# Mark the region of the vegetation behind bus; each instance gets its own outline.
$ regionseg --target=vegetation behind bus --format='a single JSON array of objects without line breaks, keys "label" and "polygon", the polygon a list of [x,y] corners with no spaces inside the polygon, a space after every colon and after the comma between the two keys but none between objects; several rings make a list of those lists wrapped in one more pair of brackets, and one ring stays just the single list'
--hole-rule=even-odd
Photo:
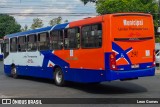
[{"label": "vegetation behind bus", "polygon": [[[156,36],[160,35],[157,33],[158,21],[159,17],[158,16],[158,0],[79,0],[81,1],[85,4],[89,3],[87,2],[92,2],[96,4],[96,9],[97,13],[102,15],[103,14],[113,13],[124,12],[138,12],[151,13],[153,16],[154,21],[155,31]],[[160,37],[156,37],[156,42],[160,42]]]},{"label": "vegetation behind bus", "polygon": [[14,17],[4,14],[0,14],[0,38],[4,38],[2,37],[5,36],[5,35],[14,33],[22,31],[21,30],[21,25],[17,23]]},{"label": "vegetation behind bus", "polygon": [[154,23],[157,28],[158,24],[158,0],[79,0],[81,1],[85,4],[88,4],[86,3],[91,2],[96,3],[96,9],[97,13],[102,15],[103,14],[113,13],[126,12],[137,12],[150,13],[152,14],[154,19]]}]

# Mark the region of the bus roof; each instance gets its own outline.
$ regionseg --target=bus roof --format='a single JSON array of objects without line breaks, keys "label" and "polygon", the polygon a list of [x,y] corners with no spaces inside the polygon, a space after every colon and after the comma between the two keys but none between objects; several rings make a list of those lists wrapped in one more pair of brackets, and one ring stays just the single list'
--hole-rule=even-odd
[{"label": "bus roof", "polygon": [[5,36],[6,38],[10,38],[19,36],[23,36],[33,34],[44,32],[47,32],[53,30],[58,30],[62,29],[67,28],[69,23],[65,23],[63,24],[59,24],[54,26],[50,26],[46,27],[33,30],[26,31],[24,32],[20,32],[12,34],[10,34]]}]

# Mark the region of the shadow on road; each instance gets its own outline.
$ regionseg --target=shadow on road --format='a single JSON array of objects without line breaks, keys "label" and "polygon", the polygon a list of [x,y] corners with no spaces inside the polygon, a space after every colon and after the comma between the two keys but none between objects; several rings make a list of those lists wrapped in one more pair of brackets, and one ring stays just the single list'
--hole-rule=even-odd
[{"label": "shadow on road", "polygon": [[[67,82],[66,88],[70,88],[83,91],[88,93],[99,94],[119,94],[136,93],[140,93],[147,92],[147,89],[145,87],[141,86],[141,84],[137,82],[139,81],[134,82],[130,81],[122,81],[124,82],[118,81],[115,81],[111,82],[104,82],[100,84],[86,84],[70,82]],[[23,77],[19,77],[19,79],[27,80],[32,81],[48,84],[52,84],[54,89],[55,86],[56,88],[56,86],[53,81],[53,80],[44,79],[29,77],[21,76]],[[0,72],[0,76],[5,75],[3,72]],[[0,66],[1,69],[3,69],[2,67],[4,66]],[[2,63],[1,61],[0,64]]]},{"label": "shadow on road", "polygon": [[107,82],[99,84],[86,84],[76,83],[72,83],[68,84],[68,86],[67,87],[76,89],[85,91],[86,92],[96,94],[118,94],[133,93],[138,93],[147,92],[147,89],[137,84],[135,84],[131,82],[126,82],[117,81],[113,82]]},{"label": "shadow on road", "polygon": [[[136,93],[140,93],[147,92],[147,89],[144,87],[139,85],[137,81],[137,84],[132,82],[133,81],[124,82],[118,81],[114,81],[112,82],[105,82],[98,84],[84,84],[80,83],[68,82],[67,83],[65,86],[66,88],[70,88],[83,91],[88,93],[97,94],[119,94]],[[39,78],[27,77],[19,77],[19,79],[23,79],[28,80],[39,82],[47,84],[53,84],[54,88],[56,86],[53,81],[54,80],[44,79]]]}]

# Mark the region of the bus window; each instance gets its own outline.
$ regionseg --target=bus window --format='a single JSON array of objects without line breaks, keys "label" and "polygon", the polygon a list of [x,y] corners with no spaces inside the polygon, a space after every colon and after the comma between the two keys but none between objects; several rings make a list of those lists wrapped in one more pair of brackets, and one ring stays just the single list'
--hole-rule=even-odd
[{"label": "bus window", "polygon": [[5,39],[4,41],[3,48],[4,52],[3,50],[4,56],[5,59],[9,54],[9,39]]},{"label": "bus window", "polygon": [[3,43],[0,43],[0,54],[3,53]]},{"label": "bus window", "polygon": [[50,40],[51,45],[51,49],[60,50],[63,48],[63,31],[51,31]]},{"label": "bus window", "polygon": [[80,32],[79,34],[80,30],[77,26],[76,28],[66,29],[65,32],[65,42],[64,40],[65,45],[65,49],[78,49],[80,46],[80,42],[79,37],[80,39]]},{"label": "bus window", "polygon": [[82,48],[98,48],[102,46],[102,25],[100,24],[93,24],[95,25],[90,25],[82,27]]},{"label": "bus window", "polygon": [[10,52],[17,52],[17,38],[15,37],[16,38],[11,38],[10,41]]},{"label": "bus window", "polygon": [[32,35],[28,35],[27,37],[28,45],[28,51],[33,51],[37,50],[37,41],[36,34]]},{"label": "bus window", "polygon": [[48,45],[49,37],[48,33],[40,33],[38,36],[38,46],[39,50],[48,50],[49,48],[49,43]]},{"label": "bus window", "polygon": [[26,36],[22,36],[18,38],[18,51],[21,52],[25,52],[26,50]]}]

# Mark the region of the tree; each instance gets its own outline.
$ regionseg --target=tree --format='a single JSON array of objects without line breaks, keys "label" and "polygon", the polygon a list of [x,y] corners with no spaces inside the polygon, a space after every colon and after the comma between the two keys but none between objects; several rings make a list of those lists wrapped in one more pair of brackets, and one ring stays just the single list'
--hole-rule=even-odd
[{"label": "tree", "polygon": [[95,3],[99,0],[82,0],[80,1],[84,3],[85,6],[88,2],[94,2]]},{"label": "tree", "polygon": [[27,25],[25,25],[21,30],[21,31],[25,31],[29,30]]},{"label": "tree", "polygon": [[39,18],[34,18],[33,20],[33,24],[31,25],[31,29],[34,29],[43,27],[43,21]]},{"label": "tree", "polygon": [[53,19],[49,21],[49,25],[53,26],[57,24],[60,24],[62,20],[63,19],[59,16],[60,17],[54,18]]},{"label": "tree", "polygon": [[138,12],[151,13],[153,15],[155,27],[159,26],[158,25],[158,0],[79,0],[81,1],[85,4],[89,3],[87,2],[92,2],[96,3],[96,7],[97,13],[101,15],[106,14],[112,13],[125,12]]},{"label": "tree", "polygon": [[158,5],[157,0],[98,0],[96,3],[96,7],[97,13],[102,14],[116,13],[119,12],[138,12],[151,13],[153,15],[154,21],[155,26],[158,26],[158,14],[155,13],[158,13]]},{"label": "tree", "polygon": [[160,43],[160,37],[156,37],[155,40],[156,43]]},{"label": "tree", "polygon": [[0,14],[0,38],[4,38],[2,37],[5,36],[5,35],[14,33],[22,31],[21,30],[21,25],[17,23],[14,17],[4,14]]},{"label": "tree", "polygon": [[63,22],[66,23],[70,21],[66,20]]}]

